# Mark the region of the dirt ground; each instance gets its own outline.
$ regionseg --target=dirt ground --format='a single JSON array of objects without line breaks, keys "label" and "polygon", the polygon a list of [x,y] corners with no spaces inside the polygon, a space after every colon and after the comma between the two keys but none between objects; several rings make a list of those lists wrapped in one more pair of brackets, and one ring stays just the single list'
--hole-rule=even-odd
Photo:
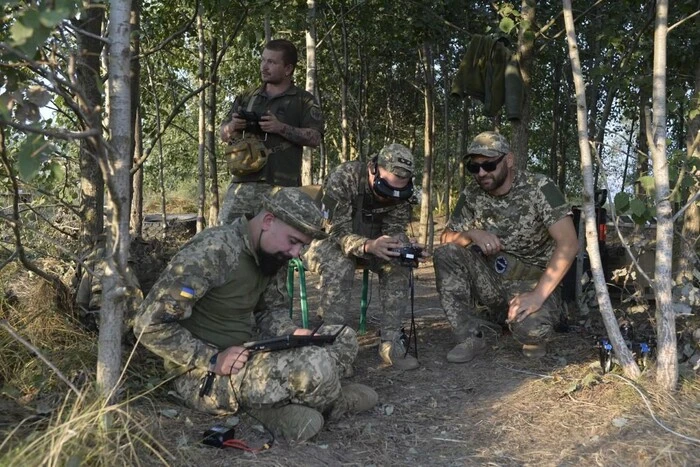
[{"label": "dirt ground", "polygon": [[[216,424],[236,424],[236,436],[255,448],[270,439],[257,422],[244,414],[228,417],[211,417],[188,409],[175,402],[164,388],[131,402],[131,408],[159,445],[152,445],[170,465],[245,466],[382,466],[405,465],[436,466],[489,465],[700,465],[700,381],[683,379],[679,391],[671,396],[657,391],[651,369],[634,385],[621,377],[619,368],[604,376],[601,371],[596,348],[596,327],[575,327],[568,333],[555,333],[546,358],[531,361],[520,354],[520,346],[507,334],[488,333],[490,352],[468,364],[449,364],[444,357],[456,343],[440,307],[431,262],[415,270],[415,310],[420,368],[406,373],[384,365],[377,354],[378,279],[372,274],[367,334],[360,336],[361,349],[350,382],[366,383],[379,393],[379,403],[372,411],[327,424],[318,436],[305,444],[289,444],[277,439],[270,449],[255,453],[209,447],[201,443],[203,433]],[[146,385],[157,382],[161,361],[144,350],[137,353],[135,369],[130,370],[125,384],[131,394],[142,392]],[[31,414],[0,397],[0,435],[5,435]],[[318,304],[317,275],[306,273],[310,310]],[[361,271],[357,273],[353,292],[358,307],[347,322],[355,327],[359,320]],[[153,454],[144,452],[141,465],[163,465]],[[165,262],[153,261],[146,269],[161,270]],[[294,319],[300,322],[298,296],[296,292]],[[163,254],[148,251],[143,255],[160,258]]]},{"label": "dirt ground", "polygon": [[[329,465],[358,466],[419,465],[700,465],[700,445],[668,432],[655,423],[640,394],[619,376],[602,376],[595,346],[595,336],[578,333],[556,334],[550,345],[550,352],[543,360],[527,360],[520,353],[520,348],[510,335],[489,335],[490,353],[468,364],[448,364],[445,355],[456,343],[439,306],[432,266],[427,264],[416,270],[416,297],[414,307],[418,333],[418,356],[422,367],[406,373],[384,366],[378,356],[375,320],[378,298],[371,301],[368,312],[369,330],[360,340],[361,348],[351,381],[369,385],[379,393],[380,401],[373,411],[328,424],[311,442],[292,445],[277,440],[271,449],[255,454],[232,449],[221,450],[202,445],[199,440],[203,432],[214,424],[232,422],[230,418],[211,418],[170,403],[156,403],[156,409],[173,408],[178,414],[172,418],[160,416],[160,426],[175,465],[215,465]],[[696,423],[700,418],[700,392],[696,385],[680,392],[673,402],[642,389],[643,397],[649,399],[656,419],[681,435],[697,438],[700,433]],[[266,437],[255,430],[256,422],[242,415],[237,432],[253,446]],[[316,278],[311,273],[307,277],[311,310],[317,300]],[[362,276],[356,275],[357,313],[348,321],[356,324],[359,319],[359,292]],[[378,290],[378,280],[373,276],[371,292]],[[654,387],[647,375],[645,386]]]}]

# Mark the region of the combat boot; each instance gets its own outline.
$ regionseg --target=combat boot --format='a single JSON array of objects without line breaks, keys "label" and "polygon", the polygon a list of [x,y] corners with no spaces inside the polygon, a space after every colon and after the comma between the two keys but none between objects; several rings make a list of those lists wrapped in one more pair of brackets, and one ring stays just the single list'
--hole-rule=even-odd
[{"label": "combat boot", "polygon": [[378,395],[371,387],[357,383],[352,383],[343,386],[341,389],[341,396],[335,402],[329,415],[329,419],[336,420],[345,414],[354,414],[370,410],[378,403]]},{"label": "combat boot", "polygon": [[447,361],[453,363],[464,363],[469,362],[479,355],[483,354],[487,350],[486,340],[480,332],[476,335],[468,338],[461,343],[455,346],[447,355]]},{"label": "combat boot", "polygon": [[532,358],[543,358],[546,354],[546,345],[543,343],[536,344],[524,344],[522,348],[522,352],[525,357]]},{"label": "combat boot", "polygon": [[246,412],[259,421],[277,437],[283,438],[287,441],[299,442],[303,442],[308,440],[320,432],[324,423],[323,415],[319,411],[307,406],[296,404],[289,404],[279,407],[270,407],[250,409]]},{"label": "combat boot", "polygon": [[419,367],[419,362],[415,357],[407,353],[403,340],[398,337],[390,341],[382,341],[379,347],[379,354],[384,362],[400,370],[412,370]]}]

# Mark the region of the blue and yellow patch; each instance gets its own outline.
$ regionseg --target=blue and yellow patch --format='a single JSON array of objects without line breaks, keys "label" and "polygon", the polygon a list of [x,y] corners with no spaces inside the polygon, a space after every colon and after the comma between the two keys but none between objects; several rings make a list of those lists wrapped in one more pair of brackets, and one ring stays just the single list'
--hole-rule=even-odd
[{"label": "blue and yellow patch", "polygon": [[194,290],[191,288],[186,286],[182,286],[179,293],[180,297],[187,299],[190,299],[194,297]]}]

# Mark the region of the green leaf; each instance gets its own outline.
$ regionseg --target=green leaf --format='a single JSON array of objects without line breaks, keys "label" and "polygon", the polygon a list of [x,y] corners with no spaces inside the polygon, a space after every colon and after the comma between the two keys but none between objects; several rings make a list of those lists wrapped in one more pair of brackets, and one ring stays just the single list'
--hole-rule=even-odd
[{"label": "green leaf", "polygon": [[43,136],[39,135],[29,135],[17,150],[17,160],[19,175],[21,179],[28,182],[32,180],[37,175],[42,164],[45,160],[50,149],[50,143],[44,140]]},{"label": "green leaf", "polygon": [[620,212],[624,212],[628,209],[630,202],[630,197],[628,193],[620,192],[615,195],[614,201],[615,209]]},{"label": "green leaf", "polygon": [[647,175],[645,176],[641,176],[638,180],[641,186],[645,191],[648,195],[650,195],[654,192],[655,188],[654,181],[654,177],[652,176]]},{"label": "green leaf", "polygon": [[646,211],[647,211],[647,207],[645,203],[637,198],[635,198],[630,201],[630,210],[632,214],[638,217],[643,218]]},{"label": "green leaf", "polygon": [[514,21],[510,18],[504,18],[500,21],[499,26],[500,30],[507,34],[508,34],[512,31],[515,26],[515,25]]}]

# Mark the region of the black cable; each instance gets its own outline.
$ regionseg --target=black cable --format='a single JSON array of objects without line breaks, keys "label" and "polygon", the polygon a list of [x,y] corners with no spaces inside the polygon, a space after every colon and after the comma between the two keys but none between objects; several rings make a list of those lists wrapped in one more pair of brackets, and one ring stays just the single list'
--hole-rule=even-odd
[{"label": "black cable", "polygon": [[[234,384],[232,370],[235,365],[239,360],[241,356],[240,352],[238,356],[233,362],[229,370],[229,384],[238,407],[238,411],[248,415],[259,423],[266,431],[270,436],[270,441],[266,444],[268,449],[272,447],[276,439],[274,433],[260,420],[248,411],[241,403]],[[243,381],[247,372],[249,361],[246,362],[241,370],[240,383],[242,387]],[[252,354],[250,359],[256,354]]]},{"label": "black cable", "polygon": [[415,289],[414,280],[413,267],[409,267],[409,288],[410,292],[411,314],[411,321],[407,343],[405,352],[404,357],[408,354],[411,344],[411,340],[413,339],[414,345],[414,356],[417,360],[418,356],[417,341],[417,331],[415,322],[414,305],[414,301]]}]

